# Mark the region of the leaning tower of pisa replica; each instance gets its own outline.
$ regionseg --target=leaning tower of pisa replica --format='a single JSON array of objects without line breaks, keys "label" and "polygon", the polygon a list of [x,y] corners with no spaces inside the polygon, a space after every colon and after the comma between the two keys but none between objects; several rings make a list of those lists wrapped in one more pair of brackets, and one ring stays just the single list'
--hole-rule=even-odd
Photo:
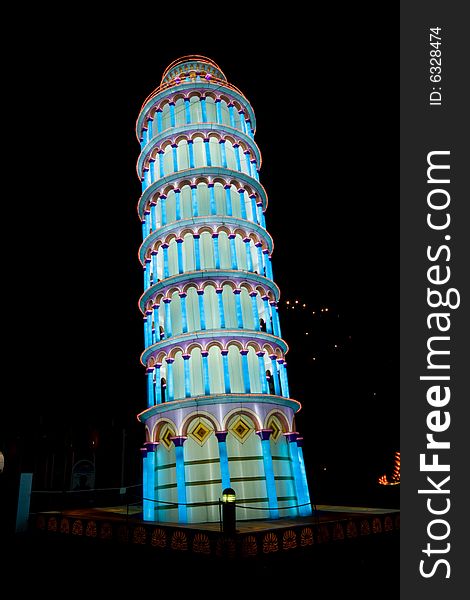
[{"label": "leaning tower of pisa replica", "polygon": [[271,260],[273,241],[266,228],[267,194],[259,180],[261,154],[254,140],[255,118],[252,107],[241,91],[229,83],[216,62],[201,56],[186,56],[172,63],[164,73],[160,86],[146,99],[139,114],[136,131],[142,149],[136,166],[143,189],[137,208],[144,238],[138,254],[143,267],[144,291],[139,303],[143,315],[145,347],[140,359],[147,371],[147,408],[137,417],[145,425],[146,441],[143,450],[144,520],[195,523],[219,520],[218,500],[225,488],[232,487],[237,495],[237,519],[263,519],[312,514],[302,452],[302,439],[295,430],[294,414],[300,409],[300,403],[290,397],[285,357],[289,347],[282,338],[277,305],[280,293],[273,279]]}]

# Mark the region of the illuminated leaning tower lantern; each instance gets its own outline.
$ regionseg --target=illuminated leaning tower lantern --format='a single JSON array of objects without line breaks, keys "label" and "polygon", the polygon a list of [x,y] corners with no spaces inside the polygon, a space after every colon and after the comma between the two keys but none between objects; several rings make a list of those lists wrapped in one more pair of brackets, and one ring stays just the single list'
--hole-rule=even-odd
[{"label": "illuminated leaning tower lantern", "polygon": [[301,404],[290,397],[285,357],[288,348],[281,336],[277,305],[280,293],[273,279],[271,260],[273,242],[266,228],[267,193],[259,181],[261,154],[254,140],[255,118],[251,104],[237,88],[229,83],[216,62],[201,56],[186,56],[172,63],[164,72],[161,84],[144,102],[137,121],[137,135],[142,147],[137,167],[143,190],[137,208],[144,236],[139,255],[144,271],[144,292],[139,301],[144,320],[145,348],[141,357],[147,377],[147,408],[137,417],[145,425],[146,441],[143,451],[144,519],[188,523],[219,521],[218,503],[224,488],[232,487],[237,495],[237,519],[273,518],[312,514],[302,452],[302,439],[295,430],[294,416]]}]

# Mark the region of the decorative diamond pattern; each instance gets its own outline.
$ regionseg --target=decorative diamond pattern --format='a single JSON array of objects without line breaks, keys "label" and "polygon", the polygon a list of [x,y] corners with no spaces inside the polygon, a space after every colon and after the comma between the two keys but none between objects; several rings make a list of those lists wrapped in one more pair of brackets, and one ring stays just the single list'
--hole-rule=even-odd
[{"label": "decorative diamond pattern", "polygon": [[203,446],[212,432],[212,428],[211,428],[201,419],[197,419],[195,423],[192,427],[188,434],[189,436],[202,446]]},{"label": "decorative diamond pattern", "polygon": [[268,429],[272,429],[271,438],[274,442],[277,442],[280,437],[282,433],[282,427],[279,421],[275,416],[271,416],[268,422],[267,427]]},{"label": "decorative diamond pattern", "polygon": [[236,436],[239,441],[243,443],[249,436],[254,429],[247,420],[240,416],[234,422],[230,427],[230,431]]},{"label": "decorative diamond pattern", "polygon": [[175,436],[175,433],[171,427],[167,424],[165,424],[160,431],[159,442],[169,451],[173,444],[171,437]]}]

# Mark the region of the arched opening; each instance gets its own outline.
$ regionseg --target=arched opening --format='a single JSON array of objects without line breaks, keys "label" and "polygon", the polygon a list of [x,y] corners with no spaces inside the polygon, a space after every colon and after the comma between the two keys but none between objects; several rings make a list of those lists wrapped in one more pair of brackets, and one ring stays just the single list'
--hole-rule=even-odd
[{"label": "arched opening", "polygon": [[253,347],[249,347],[248,356],[247,354],[248,361],[250,384],[250,393],[261,393],[262,391],[260,376],[258,357],[257,358],[256,353]]},{"label": "arched opening", "polygon": [[243,270],[247,270],[247,259],[245,247],[245,244],[242,239],[241,235],[237,234],[235,238],[235,242],[237,261],[239,269]]},{"label": "arched opening", "polygon": [[[272,429],[270,440],[270,444],[277,497],[284,500],[279,500],[279,508],[292,506],[297,504],[298,500],[295,487],[295,483],[289,453],[288,442],[283,434],[287,431],[284,423],[285,419],[280,415],[271,415],[267,423],[267,428]],[[281,516],[296,516],[299,509],[293,508],[281,512]]]},{"label": "arched opening", "polygon": [[183,399],[185,396],[185,387],[184,366],[184,362],[181,351],[177,351],[175,354],[175,359],[173,365],[173,376],[174,398],[175,400],[179,399]]},{"label": "arched opening", "polygon": [[209,350],[209,357],[208,355],[209,366],[210,388],[211,394],[220,394],[224,393],[224,387],[223,366],[221,353],[219,348],[213,345]]},{"label": "arched opening", "polygon": [[200,183],[197,187],[197,192],[198,210],[199,216],[205,216],[210,214],[210,195],[208,187],[206,183]]},{"label": "arched opening", "polygon": [[253,317],[252,303],[248,291],[244,288],[242,288],[240,296],[240,300],[241,304],[242,312],[243,325],[244,329],[255,329]]},{"label": "arched opening", "polygon": [[206,104],[207,122],[214,123],[217,121],[216,114],[216,108],[214,99],[211,97],[206,97]]},{"label": "arched opening", "polygon": [[228,106],[226,101],[225,100],[221,100],[221,106],[222,124],[230,126],[230,118]]},{"label": "arched opening", "polygon": [[175,291],[171,296],[170,310],[172,326],[172,331],[173,335],[178,335],[183,333],[182,325],[182,321],[181,300],[179,296],[178,292]]},{"label": "arched opening", "polygon": [[199,347],[194,347],[190,353],[191,357],[189,361],[191,378],[191,392],[192,396],[204,395],[203,369],[201,351]]},{"label": "arched opening", "polygon": [[187,141],[183,139],[178,144],[177,148],[178,166],[179,170],[184,170],[189,168],[189,154],[188,145]]},{"label": "arched opening", "polygon": [[179,98],[175,103],[175,118],[176,128],[185,124],[185,113],[184,100],[183,98]]},{"label": "arched opening", "polygon": [[169,128],[171,124],[170,121],[170,108],[168,103],[163,107],[162,114],[162,131],[164,131]]},{"label": "arched opening", "polygon": [[162,403],[165,403],[166,401],[166,393],[167,383],[165,378],[163,377],[160,378],[161,393],[161,397]]},{"label": "arched opening", "polygon": [[157,520],[165,520],[177,521],[178,517],[177,508],[167,508],[172,505],[163,503],[178,503],[177,489],[176,485],[168,485],[168,482],[176,482],[176,460],[175,447],[171,439],[176,434],[176,430],[173,424],[163,423],[155,439],[159,442],[158,450],[155,454],[155,460],[157,473],[162,476],[157,476],[156,496],[162,503],[158,504],[155,512]]},{"label": "arched opening", "polygon": [[218,306],[218,301],[216,292],[214,286],[208,284],[204,289],[203,299],[204,301],[204,307],[206,326],[207,329],[215,329],[220,327],[219,311]]},{"label": "arched opening", "polygon": [[200,100],[199,96],[192,96],[190,99],[190,107],[191,123],[202,123],[202,114]]},{"label": "arched opening", "polygon": [[221,269],[231,269],[231,263],[230,242],[228,236],[226,232],[222,231],[219,235],[219,249],[220,263]]},{"label": "arched opening", "polygon": [[[249,415],[243,413],[233,415],[227,425],[228,433],[226,441],[231,480],[238,499],[243,503],[252,499],[258,499],[250,506],[262,508],[268,506],[267,500],[259,503],[259,499],[267,496],[261,441],[255,432],[257,428]],[[266,515],[265,511],[259,511],[237,508],[237,519],[253,519],[255,513],[258,517]]]},{"label": "arched opening", "polygon": [[194,149],[194,159],[196,168],[206,166],[206,162],[204,144],[202,137],[197,137],[194,141],[193,147]]},{"label": "arched opening", "polygon": [[193,420],[188,426],[188,437],[185,443],[185,454],[191,457],[191,464],[186,466],[187,480],[192,484],[187,486],[187,503],[194,506],[188,506],[188,516],[191,522],[215,521],[219,520],[218,501],[221,490],[221,477],[218,442],[213,430],[213,424],[202,416]]},{"label": "arched opening", "polygon": [[173,159],[173,153],[170,144],[168,144],[165,148],[163,156],[163,170],[165,175],[173,174],[174,170]]},{"label": "arched opening", "polygon": [[212,237],[210,233],[206,231],[201,234],[200,241],[201,269],[214,269],[215,265],[213,243]]},{"label": "arched opening", "polygon": [[232,288],[228,284],[224,284],[222,288],[223,289],[222,296],[224,311],[226,327],[228,329],[233,329],[237,328],[237,321],[235,297]]},{"label": "arched opening", "polygon": [[232,185],[230,189],[230,193],[232,209],[232,214],[234,217],[241,218],[242,216],[240,205],[240,195],[234,185]]},{"label": "arched opening", "polygon": [[219,141],[215,137],[211,136],[209,140],[209,144],[211,160],[212,166],[222,166],[221,153]]},{"label": "arched opening", "polygon": [[244,393],[244,384],[242,368],[241,358],[239,350],[235,345],[231,344],[228,348],[228,358],[229,372],[231,385],[231,389],[232,393]]},{"label": "arched opening", "polygon": [[233,170],[237,170],[237,166],[236,162],[235,153],[233,146],[230,140],[226,140],[225,145],[226,154],[227,166],[228,168]]},{"label": "arched opening", "polygon": [[[241,168],[242,172],[246,174],[251,175],[251,170],[248,165],[247,162],[246,156],[242,147],[240,147],[239,150],[240,156]],[[248,161],[249,159],[249,154],[248,156]],[[248,213],[248,208],[247,211]]]},{"label": "arched opening", "polygon": [[214,188],[214,194],[216,205],[216,211],[218,215],[226,215],[227,213],[225,202],[225,191],[221,183],[215,183]]},{"label": "arched opening", "polygon": [[167,223],[170,223],[176,221],[176,193],[172,190],[169,191],[167,196],[166,205]]},{"label": "arched opening", "polygon": [[199,305],[199,301],[196,289],[197,288],[191,287],[187,290],[186,306],[187,308],[188,331],[196,331],[201,330]]},{"label": "arched opening", "polygon": [[182,187],[180,196],[181,200],[181,211],[183,219],[188,219],[193,216],[192,209],[192,204],[191,191],[190,187],[186,185]]},{"label": "arched opening", "polygon": [[174,238],[170,241],[167,253],[168,251],[168,257],[169,275],[172,276],[178,274],[178,253],[176,239]]},{"label": "arched opening", "polygon": [[233,107],[234,125],[235,128],[240,129],[241,129],[240,122],[240,116],[236,107]]},{"label": "arched opening", "polygon": [[266,372],[265,372],[268,385],[268,390],[270,395],[275,395],[275,386],[273,376],[271,369],[266,369]]},{"label": "arched opening", "polygon": [[184,264],[185,268],[185,272],[191,271],[195,271],[195,261],[194,242],[193,233],[186,233],[183,238],[183,243],[182,247]]}]

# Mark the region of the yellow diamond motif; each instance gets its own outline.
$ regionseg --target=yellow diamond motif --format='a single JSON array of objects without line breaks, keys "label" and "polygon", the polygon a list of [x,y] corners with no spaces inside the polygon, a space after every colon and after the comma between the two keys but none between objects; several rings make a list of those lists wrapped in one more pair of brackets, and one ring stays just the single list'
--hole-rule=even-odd
[{"label": "yellow diamond motif", "polygon": [[267,428],[272,429],[271,438],[273,441],[277,442],[282,433],[282,428],[278,420],[278,419],[273,416],[269,419],[269,420]]},{"label": "yellow diamond motif", "polygon": [[168,450],[172,447],[173,443],[171,439],[171,437],[175,436],[175,432],[173,431],[169,425],[165,424],[160,432],[160,437],[158,441]]},{"label": "yellow diamond motif", "polygon": [[188,433],[189,436],[202,446],[206,441],[212,432],[212,428],[209,427],[202,419],[198,419]]},{"label": "yellow diamond motif", "polygon": [[246,440],[249,435],[253,430],[249,423],[241,416],[236,419],[236,420],[230,428],[230,430],[242,443]]}]

